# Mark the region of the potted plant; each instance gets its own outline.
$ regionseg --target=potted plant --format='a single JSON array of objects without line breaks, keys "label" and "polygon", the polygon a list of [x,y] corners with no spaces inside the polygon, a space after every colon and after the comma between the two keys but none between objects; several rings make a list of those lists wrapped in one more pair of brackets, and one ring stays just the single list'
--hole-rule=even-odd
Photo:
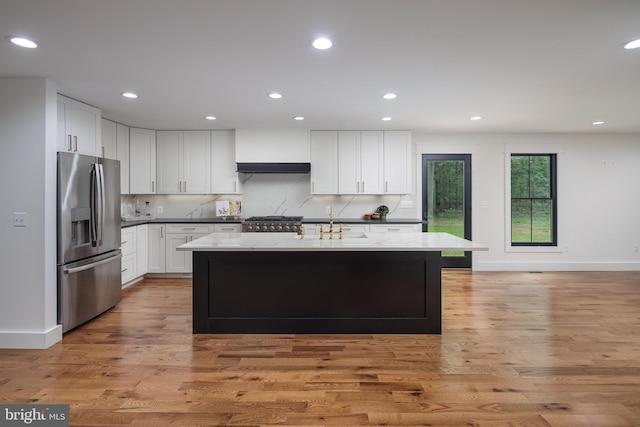
[{"label": "potted plant", "polygon": [[389,208],[385,205],[380,205],[376,210],[376,212],[380,214],[380,218],[381,220],[385,220],[386,218],[386,216],[389,212]]}]

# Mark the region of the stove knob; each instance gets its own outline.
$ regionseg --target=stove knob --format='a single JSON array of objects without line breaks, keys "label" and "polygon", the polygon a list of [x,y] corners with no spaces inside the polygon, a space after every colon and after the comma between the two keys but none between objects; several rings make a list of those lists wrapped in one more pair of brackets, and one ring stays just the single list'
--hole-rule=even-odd
[{"label": "stove knob", "polygon": [[284,231],[290,231],[291,229],[292,228],[288,225],[285,225],[284,229],[286,230]]},{"label": "stove knob", "polygon": [[283,231],[283,227],[280,225],[279,225],[276,227],[277,231]]},{"label": "stove knob", "polygon": [[275,227],[274,225],[270,225],[269,230],[270,231],[275,231]]},{"label": "stove knob", "polygon": [[262,228],[263,231],[268,231],[268,228],[265,224]]},{"label": "stove knob", "polygon": [[251,225],[246,225],[246,229],[249,231],[252,231],[253,230],[253,226]]}]

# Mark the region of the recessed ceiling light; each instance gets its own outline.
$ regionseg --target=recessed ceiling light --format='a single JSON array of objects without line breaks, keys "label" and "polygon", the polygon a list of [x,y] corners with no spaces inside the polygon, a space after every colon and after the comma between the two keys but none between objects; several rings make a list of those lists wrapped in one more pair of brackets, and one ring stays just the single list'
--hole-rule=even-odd
[{"label": "recessed ceiling light", "polygon": [[633,49],[640,48],[640,39],[637,39],[627,43],[624,47],[626,49]]},{"label": "recessed ceiling light", "polygon": [[121,94],[123,95],[121,96],[132,99],[138,98],[138,95],[134,93],[130,92],[125,92]]},{"label": "recessed ceiling light", "polygon": [[476,120],[480,120],[483,118],[480,116],[474,116],[469,118],[471,119],[469,120],[478,121]]},{"label": "recessed ceiling light", "polygon": [[13,36],[9,36],[5,38],[10,41],[12,43],[18,46],[26,48],[36,48],[38,45],[33,41],[29,39],[23,37]]},{"label": "recessed ceiling light", "polygon": [[279,93],[277,93],[273,92],[275,93],[270,93],[268,96],[273,99],[281,99],[282,97],[283,96]]},{"label": "recessed ceiling light", "polygon": [[295,120],[300,121],[304,120],[304,117],[300,116],[296,116],[292,118]]},{"label": "recessed ceiling light", "polygon": [[397,96],[397,94],[393,93],[387,93],[383,95],[384,100],[385,99],[395,99]]},{"label": "recessed ceiling light", "polygon": [[592,122],[592,125],[601,125],[605,123],[604,121],[596,121]]},{"label": "recessed ceiling light", "polygon": [[312,43],[313,47],[320,50],[324,50],[328,49],[332,47],[332,43],[330,39],[323,37],[319,37],[321,38],[316,38]]},{"label": "recessed ceiling light", "polygon": [[210,120],[216,120],[216,117],[214,116],[205,116],[205,119]]},{"label": "recessed ceiling light", "polygon": [[381,120],[384,121],[388,121],[392,120],[392,118],[387,116],[388,117],[382,117]]}]

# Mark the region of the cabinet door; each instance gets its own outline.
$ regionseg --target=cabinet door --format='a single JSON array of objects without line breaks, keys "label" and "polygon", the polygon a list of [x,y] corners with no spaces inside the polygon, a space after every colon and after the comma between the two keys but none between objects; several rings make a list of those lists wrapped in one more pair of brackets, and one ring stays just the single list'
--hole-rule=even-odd
[{"label": "cabinet door", "polygon": [[388,194],[412,194],[413,163],[411,135],[409,131],[384,131],[384,192]]},{"label": "cabinet door", "polygon": [[182,155],[183,135],[183,131],[158,131],[156,135],[156,175],[157,183],[156,194],[178,194],[182,192],[182,180],[181,171]]},{"label": "cabinet door", "polygon": [[130,128],[130,155],[129,159],[130,163],[130,194],[153,194],[157,191],[155,189],[156,163],[156,138],[155,131],[146,129],[134,128]]},{"label": "cabinet door", "polygon": [[101,113],[99,109],[74,100],[72,104],[71,118],[72,124],[71,128],[73,137],[74,150],[81,154],[101,156]]},{"label": "cabinet door", "polygon": [[211,193],[216,194],[237,194],[241,192],[240,184],[236,170],[235,153],[235,131],[211,131]]},{"label": "cabinet door", "polygon": [[361,194],[384,194],[383,181],[383,159],[384,143],[382,131],[361,131],[360,150],[360,181],[362,182],[360,190]]},{"label": "cabinet door", "polygon": [[129,163],[129,127],[118,123],[116,126],[116,158],[120,161],[121,181],[121,194],[129,194],[129,176],[130,172]]},{"label": "cabinet door", "polygon": [[312,131],[310,139],[311,181],[311,194],[338,194],[338,131]]},{"label": "cabinet door", "polygon": [[144,224],[136,227],[136,277],[140,277],[147,273],[148,257],[148,225]]},{"label": "cabinet door", "polygon": [[165,271],[165,225],[163,224],[148,224],[148,232],[147,236],[148,240],[148,256],[147,273],[164,273]]},{"label": "cabinet door", "polygon": [[58,95],[57,98],[57,151],[62,151],[69,152],[73,151],[73,141],[71,133],[71,106],[72,100],[68,98]]},{"label": "cabinet door", "polygon": [[137,244],[136,240],[137,236],[136,232],[135,227],[129,227],[121,229],[121,243],[120,247],[122,256],[132,254],[136,253]]},{"label": "cabinet door", "polygon": [[360,131],[340,131],[338,134],[338,189],[339,194],[359,194],[361,186],[360,175]]},{"label": "cabinet door", "polygon": [[211,131],[184,131],[183,138],[182,161],[182,192],[190,194],[209,194],[211,191]]},{"label": "cabinet door", "polygon": [[166,273],[187,273],[191,272],[191,266],[190,262],[191,256],[191,252],[185,251],[177,251],[176,248],[188,242],[191,237],[191,234],[181,233],[175,234],[167,234],[166,241]]},{"label": "cabinet door", "polygon": [[101,153],[101,157],[106,158],[113,159],[117,159],[117,127],[116,123],[105,119],[101,119],[101,138],[102,144]]}]

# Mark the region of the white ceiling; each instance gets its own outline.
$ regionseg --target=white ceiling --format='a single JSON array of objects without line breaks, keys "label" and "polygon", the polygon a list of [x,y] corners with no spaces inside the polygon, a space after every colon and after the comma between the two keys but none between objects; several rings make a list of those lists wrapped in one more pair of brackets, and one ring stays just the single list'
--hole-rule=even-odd
[{"label": "white ceiling", "polygon": [[[0,76],[47,77],[57,83],[59,92],[103,109],[103,117],[134,126],[163,129],[302,128],[310,129],[407,129],[435,132],[640,132],[640,50],[623,50],[624,43],[640,37],[640,0],[0,0]],[[35,39],[41,46],[34,50],[20,49],[3,39],[9,35],[24,35]],[[316,51],[309,43],[317,35],[328,35],[335,44],[329,51]],[[126,90],[139,93],[139,100],[128,100],[119,95]],[[399,98],[389,101],[380,98],[387,91],[397,92]],[[283,99],[275,101],[266,96],[271,90],[283,93]],[[307,118],[300,123],[291,119],[298,114]],[[203,120],[205,115],[216,115],[217,121]],[[598,119],[607,122],[599,127],[590,124]],[[479,121],[468,120],[475,114],[484,117]],[[392,116],[391,122],[381,122],[382,116]]]}]

